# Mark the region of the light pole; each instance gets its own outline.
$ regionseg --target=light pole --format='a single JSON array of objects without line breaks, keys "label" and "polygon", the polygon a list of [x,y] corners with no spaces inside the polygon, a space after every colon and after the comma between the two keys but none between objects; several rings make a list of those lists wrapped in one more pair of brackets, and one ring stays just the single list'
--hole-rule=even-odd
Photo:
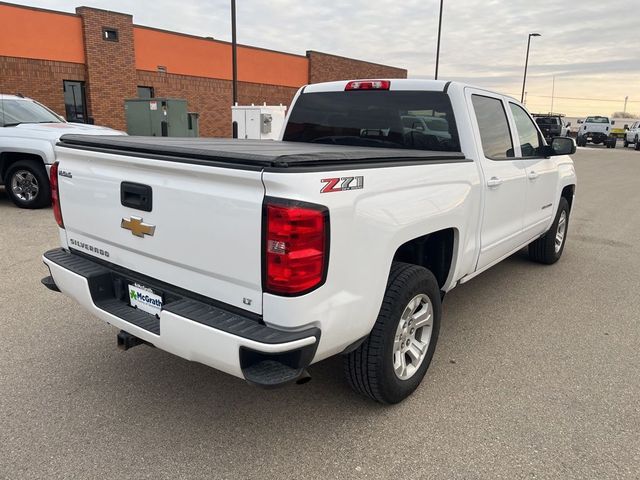
[{"label": "light pole", "polygon": [[528,37],[527,49],[526,56],[524,74],[522,91],[521,100],[521,104],[524,100],[524,95],[526,83],[527,72],[529,56],[531,40],[531,37],[539,37],[542,35],[538,33],[530,33]]},{"label": "light pole", "polygon": [[443,0],[440,1],[439,24],[438,28],[437,49],[436,55],[435,74],[435,80],[438,80],[439,58],[440,53],[441,35],[442,20],[443,10]]}]

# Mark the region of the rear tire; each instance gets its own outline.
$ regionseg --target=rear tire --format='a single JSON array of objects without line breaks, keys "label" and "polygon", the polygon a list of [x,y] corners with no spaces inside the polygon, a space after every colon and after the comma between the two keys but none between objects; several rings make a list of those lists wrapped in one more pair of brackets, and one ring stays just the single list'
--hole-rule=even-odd
[{"label": "rear tire", "polygon": [[36,161],[26,160],[19,160],[8,167],[4,180],[6,193],[14,204],[20,208],[31,209],[43,208],[50,205],[50,185],[44,165]]},{"label": "rear tire", "polygon": [[629,144],[629,143],[626,138],[625,136],[623,144],[624,148],[628,148]]},{"label": "rear tire", "polygon": [[531,243],[528,247],[529,258],[533,261],[540,263],[549,265],[558,261],[562,255],[566,241],[568,231],[569,219],[569,204],[565,198],[561,196],[556,216],[552,225],[548,232],[543,236]]},{"label": "rear tire", "polygon": [[344,357],[344,371],[349,384],[357,392],[383,404],[392,404],[397,403],[408,397],[420,384],[428,368],[434,353],[438,337],[441,315],[441,305],[440,290],[435,276],[426,268],[399,262],[393,262],[380,312],[371,332],[364,342],[354,351]]}]

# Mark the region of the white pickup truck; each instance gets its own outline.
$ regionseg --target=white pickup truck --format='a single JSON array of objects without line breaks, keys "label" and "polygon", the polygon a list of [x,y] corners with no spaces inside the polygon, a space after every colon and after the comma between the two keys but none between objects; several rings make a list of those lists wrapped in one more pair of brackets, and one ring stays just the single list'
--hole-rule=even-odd
[{"label": "white pickup truck", "polygon": [[625,131],[624,144],[625,149],[630,145],[634,145],[635,150],[640,150],[640,121],[636,121],[630,126],[628,130]]},{"label": "white pickup truck", "polygon": [[[281,141],[64,136],[57,147],[58,163],[52,168],[53,204],[62,246],[42,256],[51,273],[42,283],[77,300],[88,312],[120,329],[118,344],[125,349],[143,342],[266,387],[308,380],[308,365],[342,353],[348,381],[355,390],[382,403],[400,402],[420,384],[434,353],[442,315],[441,302],[446,293],[528,245],[530,258],[549,265],[557,261],[563,252],[577,179],[570,155],[576,149],[571,138],[554,138],[550,146],[546,145],[535,122],[520,103],[509,97],[454,82],[411,80],[338,81],[305,86],[296,94]],[[434,118],[447,129],[425,129],[406,127],[406,117]]]},{"label": "white pickup truck", "polygon": [[60,137],[65,134],[118,135],[125,135],[124,133],[105,127],[84,124],[68,123],[60,116],[34,100],[21,96],[0,94],[0,185],[4,184],[8,196],[17,207],[32,209],[49,206],[51,197],[48,174],[50,166],[55,162],[54,147]]},{"label": "white pickup truck", "polygon": [[616,148],[616,138],[611,135],[611,131],[613,123],[608,117],[600,116],[588,116],[579,128],[577,135],[577,145],[582,147],[587,146],[588,143],[598,144],[602,144],[609,148]]}]

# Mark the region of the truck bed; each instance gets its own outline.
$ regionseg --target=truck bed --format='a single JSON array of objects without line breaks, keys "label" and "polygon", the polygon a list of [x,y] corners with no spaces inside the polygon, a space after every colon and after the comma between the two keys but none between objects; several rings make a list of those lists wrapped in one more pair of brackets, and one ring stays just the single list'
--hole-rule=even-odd
[{"label": "truck bed", "polygon": [[461,152],[448,152],[369,147],[363,147],[264,140],[159,137],[63,135],[58,145],[70,148],[104,152],[178,162],[253,170],[274,170],[323,167],[338,168],[343,167],[360,168],[388,163],[394,164],[451,163],[468,161]]}]

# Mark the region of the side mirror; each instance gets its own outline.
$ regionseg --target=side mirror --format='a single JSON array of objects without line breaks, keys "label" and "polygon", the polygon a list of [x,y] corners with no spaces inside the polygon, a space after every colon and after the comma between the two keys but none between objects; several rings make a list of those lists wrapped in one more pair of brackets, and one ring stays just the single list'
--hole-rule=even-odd
[{"label": "side mirror", "polygon": [[554,137],[551,142],[551,146],[548,146],[547,152],[548,156],[571,155],[576,152],[576,143],[574,139],[569,137]]},{"label": "side mirror", "polygon": [[583,122],[584,121],[579,119],[577,122],[578,124],[582,124]]},{"label": "side mirror", "polygon": [[615,121],[611,121],[611,125],[615,125]]},{"label": "side mirror", "polygon": [[568,122],[567,125],[567,127],[570,127],[571,126],[571,122]]}]

